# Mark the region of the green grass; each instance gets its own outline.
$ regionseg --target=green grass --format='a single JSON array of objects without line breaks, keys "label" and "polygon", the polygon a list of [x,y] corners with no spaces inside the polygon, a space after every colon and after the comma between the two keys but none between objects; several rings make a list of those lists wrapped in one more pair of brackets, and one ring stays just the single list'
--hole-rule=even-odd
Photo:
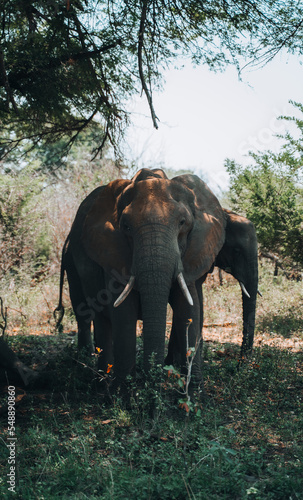
[{"label": "green grass", "polygon": [[[239,286],[228,280],[222,288],[208,284],[204,295],[208,310],[205,321],[210,325],[204,333],[204,359],[205,399],[196,401],[196,410],[188,414],[178,407],[177,397],[155,369],[149,380],[140,379],[133,385],[131,403],[127,405],[116,395],[110,404],[102,399],[99,383],[92,369],[94,360],[78,362],[73,337],[66,334],[54,335],[10,336],[9,342],[25,362],[33,364],[45,374],[44,385],[27,391],[17,406],[16,417],[17,429],[18,485],[16,495],[8,496],[6,480],[8,452],[5,447],[7,415],[1,414],[0,475],[0,498],[31,499],[149,499],[193,499],[206,500],[219,499],[290,500],[303,499],[303,393],[302,310],[295,306],[302,298],[302,284],[287,282],[284,278],[274,281],[270,273],[262,270],[261,282],[263,297],[259,302],[255,351],[252,358],[237,369],[241,336]],[[224,343],[217,340],[217,330],[227,331]],[[156,410],[151,417],[150,400],[155,399]],[[287,343],[294,338],[300,339],[301,347]],[[231,327],[210,327],[214,324],[232,323]]]}]

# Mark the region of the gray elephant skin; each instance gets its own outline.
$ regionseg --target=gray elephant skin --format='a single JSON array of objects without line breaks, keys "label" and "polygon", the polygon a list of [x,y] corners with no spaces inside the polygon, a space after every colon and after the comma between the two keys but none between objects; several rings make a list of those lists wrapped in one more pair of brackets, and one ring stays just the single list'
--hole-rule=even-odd
[{"label": "gray elephant skin", "polygon": [[[216,266],[233,275],[233,277],[239,281],[242,292],[243,320],[243,333],[241,351],[241,357],[245,357],[251,353],[253,345],[255,325],[256,304],[256,300],[258,289],[258,249],[256,232],[253,223],[246,218],[227,209],[223,209],[226,222],[225,231],[225,240],[222,248],[218,254],[210,271]],[[178,313],[174,311],[172,328],[165,363],[169,365],[173,364],[180,359],[180,353],[181,349],[177,333]],[[201,320],[204,312],[201,309]],[[202,301],[202,290],[201,293],[201,303]]]},{"label": "gray elephant skin", "polygon": [[256,306],[256,301],[258,290],[258,249],[256,232],[253,223],[246,218],[228,210],[224,209],[226,220],[226,235],[224,244],[215,261],[215,265],[234,276],[239,281],[242,291],[243,319],[243,337],[241,349],[241,355],[243,356],[252,352],[254,338]]},{"label": "gray elephant skin", "polygon": [[[186,330],[189,318],[193,319],[188,330],[188,347],[195,347],[200,339],[203,321],[202,284],[224,244],[226,217],[217,199],[202,180],[194,175],[182,175],[169,180],[161,169],[142,169],[130,180],[118,179],[93,191],[81,204],[63,249],[62,256],[59,305],[56,312],[63,312],[62,299],[63,278],[66,270],[71,300],[78,326],[78,346],[92,349],[91,325],[93,324],[95,346],[99,348],[98,368],[106,372],[109,365],[113,365],[115,380],[122,384],[128,374],[135,374],[136,358],[136,324],[138,319],[143,319],[143,361],[145,370],[149,371],[151,356],[154,352],[156,364],[164,364],[165,337],[167,304],[171,305],[174,312],[174,335],[178,342],[182,366],[186,368]],[[196,355],[192,369],[192,382],[197,387],[202,381],[201,356]]]}]

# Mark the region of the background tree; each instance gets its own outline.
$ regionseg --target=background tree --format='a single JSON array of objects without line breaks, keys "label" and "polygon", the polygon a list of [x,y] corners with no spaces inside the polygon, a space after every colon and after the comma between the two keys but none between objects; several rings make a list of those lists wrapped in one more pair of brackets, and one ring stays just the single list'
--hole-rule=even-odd
[{"label": "background tree", "polygon": [[98,140],[95,153],[99,152],[108,138],[116,147],[128,121],[127,99],[143,90],[148,101],[154,126],[158,127],[158,120],[153,106],[152,91],[160,85],[163,69],[179,56],[189,56],[196,64],[206,64],[213,69],[223,68],[228,64],[239,64],[249,60],[262,65],[282,48],[302,53],[303,6],[297,1],[236,1],[130,0],[99,0],[95,2],[88,0],[2,0],[0,10],[0,85],[1,155],[6,156],[23,141],[28,149],[43,142],[63,140],[62,148],[74,140],[80,132],[97,121],[103,128],[93,129]]},{"label": "background tree", "polygon": [[[254,163],[245,167],[237,164],[232,160],[226,160],[226,168],[230,175],[230,186],[229,197],[232,207],[244,214],[255,224],[260,244],[262,249],[276,253],[287,260],[303,266],[303,122],[302,118],[290,117],[283,117],[296,125],[298,134],[297,138],[287,132],[283,138],[284,142],[279,153],[267,151],[263,153],[249,153]],[[293,103],[297,109],[303,113],[303,104]]]}]

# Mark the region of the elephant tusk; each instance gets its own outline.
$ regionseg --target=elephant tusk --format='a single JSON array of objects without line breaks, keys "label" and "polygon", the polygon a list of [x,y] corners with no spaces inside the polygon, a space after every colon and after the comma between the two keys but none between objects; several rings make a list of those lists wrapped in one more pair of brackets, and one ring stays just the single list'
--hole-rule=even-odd
[{"label": "elephant tusk", "polygon": [[116,300],[114,303],[114,307],[118,307],[127,297],[133,288],[135,281],[135,276],[131,276],[129,280],[124,289],[120,295]]},{"label": "elephant tusk", "polygon": [[250,298],[250,296],[246,289],[244,285],[240,280],[239,282],[240,286],[243,293],[249,298]]},{"label": "elephant tusk", "polygon": [[178,282],[183,293],[185,297],[189,304],[189,305],[193,306],[194,303],[191,295],[189,291],[182,273],[179,273],[177,277]]},{"label": "elephant tusk", "polygon": [[259,289],[258,288],[257,293],[258,293],[260,297],[264,297],[263,296]]}]

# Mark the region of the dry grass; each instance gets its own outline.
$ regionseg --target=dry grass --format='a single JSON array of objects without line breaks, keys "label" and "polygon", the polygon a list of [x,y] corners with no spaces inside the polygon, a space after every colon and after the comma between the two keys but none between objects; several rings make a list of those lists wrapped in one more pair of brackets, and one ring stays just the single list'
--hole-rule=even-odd
[{"label": "dry grass", "polygon": [[[260,280],[259,287],[264,297],[258,297],[256,320],[255,346],[270,346],[295,352],[302,350],[303,332],[303,296],[302,283],[288,280],[283,276],[273,277],[273,266],[264,260],[260,266]],[[56,273],[51,277],[40,282],[31,282],[29,287],[26,282],[18,287],[13,283],[3,296],[4,301],[8,308],[8,326],[6,332],[8,336],[19,334],[34,335],[54,335],[54,326],[53,311],[57,305],[59,290],[59,262]],[[223,272],[223,285],[220,286],[217,269],[209,276],[203,286],[204,298],[204,320],[203,337],[205,342],[215,342],[240,346],[242,341],[242,313],[241,290],[235,278]],[[67,284],[65,280],[63,300],[67,310],[64,321],[64,328],[66,332],[76,330],[76,323],[72,314]],[[171,311],[168,307],[167,330],[168,336],[171,326]],[[138,322],[138,335],[142,330],[142,323]]]},{"label": "dry grass", "polygon": [[[282,349],[288,349],[294,352],[302,350],[303,332],[303,295],[302,282],[291,281],[283,276],[273,277],[273,265],[264,259],[260,264],[260,271],[259,288],[262,293],[263,297],[258,297],[256,319],[255,346],[269,346]],[[241,345],[242,339],[242,308],[240,287],[234,278],[223,272],[223,286],[220,286],[216,269],[213,274],[208,277],[204,287],[204,326],[203,337],[205,341],[215,341],[221,343]]]}]

